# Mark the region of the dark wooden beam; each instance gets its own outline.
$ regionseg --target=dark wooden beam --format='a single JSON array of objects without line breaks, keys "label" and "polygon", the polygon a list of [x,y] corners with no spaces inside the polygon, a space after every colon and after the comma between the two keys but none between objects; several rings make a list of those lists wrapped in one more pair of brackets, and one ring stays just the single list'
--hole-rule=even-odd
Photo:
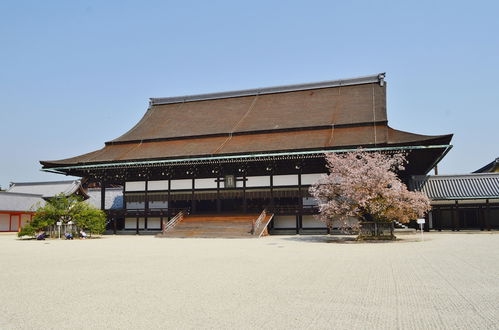
[{"label": "dark wooden beam", "polygon": [[247,208],[246,191],[246,171],[244,171],[243,174],[243,207],[243,213],[245,213],[247,212]]},{"label": "dark wooden beam", "polygon": [[101,210],[104,211],[105,211],[105,189],[106,183],[104,179],[102,179],[101,182]]},{"label": "dark wooden beam", "polygon": [[[172,215],[171,214],[171,178],[169,178],[168,180],[168,184],[167,201],[167,217],[168,221],[170,220]],[[161,228],[162,232],[164,230],[163,223],[162,221],[161,223]]]},{"label": "dark wooden beam", "polygon": [[145,213],[144,222],[144,229],[147,230],[148,228],[148,223],[149,205],[148,186],[148,179],[147,176],[145,181],[144,204],[144,209]]},{"label": "dark wooden beam", "polygon": [[490,231],[491,229],[490,221],[491,219],[491,210],[490,206],[489,199],[486,199],[486,208],[487,210],[485,220],[485,226],[487,229],[487,231]]},{"label": "dark wooden beam", "polygon": [[136,235],[140,234],[139,233],[139,217],[137,214],[136,221]]},{"label": "dark wooden beam", "polygon": [[217,213],[220,213],[221,211],[221,204],[220,193],[220,189],[221,179],[219,174],[218,174],[216,182],[217,182],[217,198],[216,203]]},{"label": "dark wooden beam", "polygon": [[191,202],[191,213],[194,214],[196,213],[196,209],[195,192],[195,178],[194,175],[192,179]]},{"label": "dark wooden beam", "polygon": [[270,204],[272,210],[273,210],[275,206],[274,196],[273,185],[273,173],[271,173],[270,176],[270,199],[271,197]]},{"label": "dark wooden beam", "polygon": [[484,227],[485,223],[484,214],[484,209],[482,205],[479,205],[478,210],[478,218],[479,222],[480,230],[483,231],[485,226]]}]

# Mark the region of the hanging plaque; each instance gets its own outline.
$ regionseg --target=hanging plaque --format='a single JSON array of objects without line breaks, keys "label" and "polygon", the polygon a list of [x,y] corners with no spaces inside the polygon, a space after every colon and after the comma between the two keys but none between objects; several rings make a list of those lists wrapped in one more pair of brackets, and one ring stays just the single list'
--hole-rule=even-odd
[{"label": "hanging plaque", "polygon": [[234,175],[226,175],[224,179],[224,184],[225,188],[235,188],[236,184],[236,183]]}]

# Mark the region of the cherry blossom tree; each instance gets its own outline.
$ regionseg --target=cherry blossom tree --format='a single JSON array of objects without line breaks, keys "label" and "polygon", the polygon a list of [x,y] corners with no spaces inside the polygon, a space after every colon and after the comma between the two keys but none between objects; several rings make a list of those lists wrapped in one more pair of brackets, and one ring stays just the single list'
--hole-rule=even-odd
[{"label": "cherry blossom tree", "polygon": [[367,152],[360,150],[342,154],[330,153],[325,156],[330,174],[323,177],[310,188],[311,195],[318,200],[319,212],[319,218],[331,228],[333,221],[340,221],[342,227],[352,227],[352,222],[348,220],[353,218],[376,223],[388,223],[394,221],[405,223],[423,216],[430,208],[430,200],[420,192],[409,191],[404,183],[398,178],[396,172],[404,169],[405,157],[400,154],[387,155],[375,152]]}]

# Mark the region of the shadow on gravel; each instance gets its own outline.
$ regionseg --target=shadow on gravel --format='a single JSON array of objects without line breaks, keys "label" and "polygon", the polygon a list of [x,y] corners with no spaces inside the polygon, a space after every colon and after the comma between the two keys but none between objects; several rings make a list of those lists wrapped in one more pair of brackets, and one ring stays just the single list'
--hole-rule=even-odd
[{"label": "shadow on gravel", "polygon": [[371,240],[361,241],[357,240],[356,235],[320,235],[314,236],[299,236],[283,237],[282,239],[290,241],[302,242],[321,243],[351,244],[383,244],[396,243],[415,242],[420,241],[419,238],[411,237],[397,238],[394,240]]}]

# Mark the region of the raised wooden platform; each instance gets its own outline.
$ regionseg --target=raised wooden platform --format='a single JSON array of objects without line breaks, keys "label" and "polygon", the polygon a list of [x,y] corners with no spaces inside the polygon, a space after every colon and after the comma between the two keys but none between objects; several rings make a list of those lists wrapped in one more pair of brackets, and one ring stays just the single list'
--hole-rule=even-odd
[{"label": "raised wooden platform", "polygon": [[[215,215],[187,215],[180,221],[176,225],[171,231],[157,235],[159,237],[166,237],[187,238],[191,237],[204,238],[255,238],[259,237],[264,228],[257,228],[257,235],[252,234],[253,222],[257,220],[260,214],[231,214],[223,215],[217,214]],[[270,219],[271,215],[267,215],[261,222],[267,224]]]}]

